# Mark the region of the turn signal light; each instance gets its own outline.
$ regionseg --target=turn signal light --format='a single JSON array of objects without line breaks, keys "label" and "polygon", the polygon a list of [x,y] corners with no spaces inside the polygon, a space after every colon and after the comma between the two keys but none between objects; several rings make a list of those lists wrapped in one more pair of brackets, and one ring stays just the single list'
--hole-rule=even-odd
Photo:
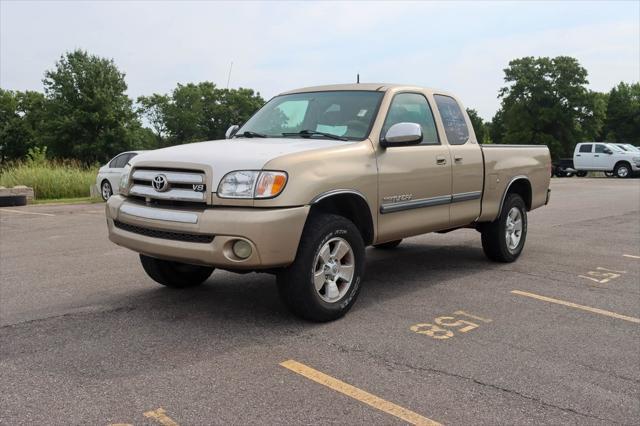
[{"label": "turn signal light", "polygon": [[282,172],[263,171],[260,174],[255,190],[255,198],[269,198],[277,196],[284,188],[287,180],[287,176],[286,173]]}]

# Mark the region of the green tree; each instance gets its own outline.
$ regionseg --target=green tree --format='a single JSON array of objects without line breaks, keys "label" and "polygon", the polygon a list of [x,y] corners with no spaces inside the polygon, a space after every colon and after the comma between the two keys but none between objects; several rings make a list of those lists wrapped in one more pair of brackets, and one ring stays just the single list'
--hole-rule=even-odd
[{"label": "green tree", "polygon": [[29,150],[41,145],[41,138],[45,113],[46,101],[44,96],[40,93],[32,91],[20,92],[0,89],[0,160],[4,161],[21,159],[26,156]]},{"label": "green tree", "polygon": [[165,116],[170,99],[167,95],[154,94],[150,96],[140,96],[137,101],[139,105],[138,113],[146,119],[155,138],[158,146],[165,146],[168,133],[166,125],[166,116]]},{"label": "green tree", "polygon": [[606,113],[606,118],[603,132],[607,141],[612,141],[624,143],[630,143],[636,145],[640,144],[640,83],[628,84],[621,82],[609,92]]},{"label": "green tree", "polygon": [[585,137],[585,129],[592,133],[598,124],[594,118],[594,97],[586,90],[587,72],[574,58],[561,56],[554,58],[542,57],[538,58],[528,57],[512,60],[505,70],[505,82],[509,84],[499,90],[499,97],[502,101],[499,116],[500,126],[494,125],[493,131],[501,133],[496,141],[511,144],[544,144],[548,145],[554,158],[570,155],[576,143]]},{"label": "green tree", "polygon": [[489,129],[487,125],[484,121],[478,114],[476,110],[467,108],[466,110],[472,124],[477,139],[479,143],[490,143]]},{"label": "green tree", "polygon": [[75,158],[87,163],[106,160],[115,154],[133,147],[137,131],[140,127],[130,99],[126,94],[127,86],[124,79],[125,75],[119,71],[113,60],[98,57],[81,50],[77,50],[66,54],[56,63],[55,69],[47,71],[43,82],[48,103],[45,138],[45,143],[54,157],[67,158]]},{"label": "green tree", "polygon": [[228,127],[233,124],[240,124],[246,121],[254,112],[264,104],[262,97],[250,89],[219,89],[211,82],[202,82],[197,84],[191,83],[184,85],[178,84],[170,95],[154,94],[150,96],[138,98],[139,110],[146,119],[161,145],[178,144],[223,138]]}]

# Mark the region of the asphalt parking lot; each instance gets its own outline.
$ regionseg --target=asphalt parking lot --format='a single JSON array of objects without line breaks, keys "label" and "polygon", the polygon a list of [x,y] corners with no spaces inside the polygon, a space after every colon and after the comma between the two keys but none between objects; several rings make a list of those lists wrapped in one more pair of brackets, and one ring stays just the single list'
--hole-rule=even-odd
[{"label": "asphalt parking lot", "polygon": [[484,258],[478,232],[467,230],[411,238],[393,251],[368,250],[366,279],[356,306],[344,319],[329,324],[311,324],[292,317],[278,300],[274,278],[265,274],[239,275],[217,271],[203,287],[179,292],[156,285],[144,273],[135,254],[108,241],[102,204],[0,209],[1,268],[0,311],[0,424],[193,425],[236,424],[636,424],[640,416],[640,179],[552,179],[552,204],[530,213],[528,241],[522,257],[514,264],[492,264]]}]

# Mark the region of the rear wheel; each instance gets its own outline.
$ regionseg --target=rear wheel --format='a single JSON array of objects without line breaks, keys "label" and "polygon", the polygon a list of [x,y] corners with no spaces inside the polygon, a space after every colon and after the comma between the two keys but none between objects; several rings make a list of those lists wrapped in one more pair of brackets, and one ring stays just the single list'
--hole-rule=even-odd
[{"label": "rear wheel", "polygon": [[375,248],[379,249],[383,249],[387,250],[395,248],[402,242],[402,239],[398,239],[400,240],[396,240],[384,243],[374,245]]},{"label": "rear wheel", "polygon": [[629,164],[625,162],[622,162],[615,165],[614,174],[617,178],[626,178],[630,176],[631,172],[631,168]]},{"label": "rear wheel", "polygon": [[575,174],[579,177],[586,177],[588,172],[586,171],[579,171]]},{"label": "rear wheel", "polygon": [[507,194],[500,216],[494,222],[484,225],[482,232],[482,245],[486,256],[493,261],[502,262],[513,262],[519,257],[523,249],[525,243],[527,231],[527,217],[526,206],[521,196],[517,194]]},{"label": "rear wheel", "polygon": [[160,284],[174,288],[184,288],[193,287],[201,284],[206,281],[214,270],[215,268],[159,259],[140,254],[140,259],[143,267],[148,276]]},{"label": "rear wheel", "polygon": [[308,320],[320,322],[332,321],[345,315],[355,302],[360,290],[360,286],[364,271],[365,246],[361,236],[356,226],[350,221],[343,217],[331,214],[320,214],[310,216],[305,226],[294,263],[280,271],[277,276],[278,289],[283,302],[296,315]]}]

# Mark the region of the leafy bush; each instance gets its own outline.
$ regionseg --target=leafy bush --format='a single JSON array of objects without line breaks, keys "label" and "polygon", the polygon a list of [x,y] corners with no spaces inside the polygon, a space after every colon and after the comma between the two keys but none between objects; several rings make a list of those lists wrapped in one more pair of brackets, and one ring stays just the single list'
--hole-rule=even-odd
[{"label": "leafy bush", "polygon": [[90,186],[94,184],[97,173],[97,166],[91,167],[85,167],[76,161],[54,161],[45,159],[46,152],[35,152],[30,152],[26,161],[6,165],[0,172],[0,186],[11,187],[18,185],[25,185],[34,189],[36,199],[52,199],[86,197],[90,196]]}]

